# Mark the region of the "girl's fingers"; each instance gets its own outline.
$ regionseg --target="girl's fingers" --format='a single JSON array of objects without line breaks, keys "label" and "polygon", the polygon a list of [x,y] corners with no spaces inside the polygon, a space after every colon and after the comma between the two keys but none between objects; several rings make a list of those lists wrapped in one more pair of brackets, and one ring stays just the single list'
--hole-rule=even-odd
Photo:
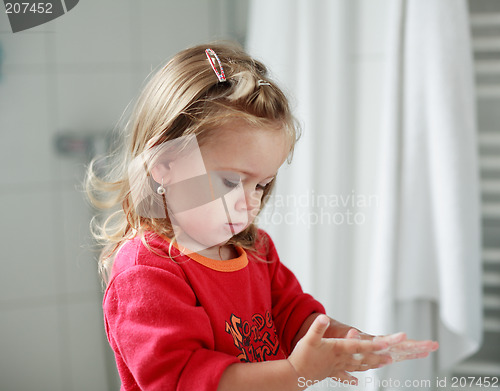
[{"label": "girl's fingers", "polygon": [[319,345],[321,342],[325,332],[329,326],[330,322],[329,318],[325,315],[319,315],[314,321],[309,328],[306,334],[303,339],[307,340],[310,343],[315,346]]},{"label": "girl's fingers", "polygon": [[346,335],[345,339],[356,339],[360,340],[361,338],[360,332],[357,329],[351,328]]},{"label": "girl's fingers", "polygon": [[393,362],[392,356],[388,354],[383,355],[371,353],[369,354],[355,354],[351,356],[351,359],[346,361],[350,366],[348,370],[351,371],[364,371],[370,369],[378,368],[382,366],[387,365]]},{"label": "girl's fingers", "polygon": [[437,342],[431,341],[425,341],[407,340],[406,333],[398,333],[385,336],[373,337],[369,339],[364,339],[359,330],[352,328],[347,332],[345,338],[324,338],[325,332],[329,326],[330,320],[326,315],[320,315],[313,322],[303,339],[309,345],[314,348],[327,349],[326,352],[330,352],[333,365],[340,381],[353,381],[357,379],[347,372],[364,371],[384,366],[395,362],[426,357],[432,351],[438,348]]},{"label": "girl's fingers", "polygon": [[381,354],[378,347],[385,343],[383,341],[375,342],[367,340],[351,339],[324,339],[323,343],[328,344],[331,350],[332,354],[336,356],[340,362],[343,362],[347,371],[364,371],[369,369],[378,368],[384,365],[390,364],[392,360],[390,353]]},{"label": "girl's fingers", "polygon": [[431,352],[437,350],[439,346],[438,342],[432,341],[420,341],[408,340],[410,341],[405,341],[387,348],[376,353],[383,354],[388,352],[394,354],[411,354],[427,352]]},{"label": "girl's fingers", "polygon": [[408,340],[403,342],[402,342],[390,348],[392,348],[402,350],[407,350],[428,349],[437,349],[438,345],[437,342],[431,341],[430,340],[422,341]]},{"label": "girl's fingers", "polygon": [[424,358],[428,356],[430,352],[437,350],[439,346],[438,342],[432,341],[417,341],[412,340],[408,341],[405,341],[399,344],[390,347],[380,351],[374,353],[376,354],[385,355],[389,354],[394,362],[398,362],[406,360]]},{"label": "girl's fingers", "polygon": [[340,354],[345,353],[349,354],[364,353],[373,353],[377,351],[381,351],[390,347],[387,342],[382,340],[378,341],[364,340],[352,338],[348,339],[340,338],[341,339],[333,338],[328,338],[323,341],[328,344],[335,353]]},{"label": "girl's fingers", "polygon": [[422,353],[406,354],[392,355],[391,353],[391,356],[393,360],[393,362],[397,362],[414,359],[424,358],[428,356],[429,354],[429,352],[424,352]]},{"label": "girl's fingers", "polygon": [[406,333],[402,332],[398,333],[384,336],[378,336],[374,338],[373,339],[374,343],[376,341],[382,341],[387,342],[390,346],[398,344],[406,340],[407,338]]},{"label": "girl's fingers", "polygon": [[[328,339],[333,345],[334,349],[351,354],[372,352],[379,351],[384,352],[393,346],[402,344],[407,338],[405,333],[400,333],[384,336],[380,336],[369,339],[363,339],[360,332],[353,328],[348,331],[345,338],[334,338]],[[410,344],[404,345],[406,350],[412,346],[413,340]],[[315,321],[318,320],[318,316]]]}]

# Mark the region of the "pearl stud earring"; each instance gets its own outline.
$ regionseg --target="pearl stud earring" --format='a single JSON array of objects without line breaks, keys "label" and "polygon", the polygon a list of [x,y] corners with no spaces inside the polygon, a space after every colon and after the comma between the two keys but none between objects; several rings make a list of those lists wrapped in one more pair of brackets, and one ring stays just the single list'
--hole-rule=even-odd
[{"label": "pearl stud earring", "polygon": [[164,195],[166,191],[163,185],[163,179],[162,177],[162,182],[160,186],[157,188],[157,192],[158,194],[163,196]]}]

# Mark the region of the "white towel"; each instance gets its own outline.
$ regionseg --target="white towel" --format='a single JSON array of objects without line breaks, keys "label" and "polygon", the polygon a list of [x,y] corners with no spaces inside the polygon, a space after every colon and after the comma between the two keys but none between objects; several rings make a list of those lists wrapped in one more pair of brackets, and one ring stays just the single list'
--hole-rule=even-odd
[{"label": "white towel", "polygon": [[[377,333],[393,332],[401,329],[413,338],[431,338],[440,341],[436,370],[444,371],[478,349],[482,334],[480,225],[480,201],[476,133],[474,79],[466,2],[461,0],[394,0],[390,66],[387,83],[386,109],[381,152],[379,201],[380,205],[371,271],[370,308],[370,331]],[[435,379],[431,360],[418,360],[390,367],[384,377],[407,379]]]}]

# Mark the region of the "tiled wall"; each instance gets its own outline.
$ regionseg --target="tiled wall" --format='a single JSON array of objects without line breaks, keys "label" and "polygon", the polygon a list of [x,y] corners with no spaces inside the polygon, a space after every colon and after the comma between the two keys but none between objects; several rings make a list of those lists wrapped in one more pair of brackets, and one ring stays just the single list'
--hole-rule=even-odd
[{"label": "tiled wall", "polygon": [[0,334],[0,390],[96,391],[117,389],[113,363],[110,358],[102,324],[101,305],[102,292],[96,270],[95,253],[91,252],[88,226],[91,212],[80,189],[85,159],[58,155],[54,147],[54,137],[60,132],[75,132],[79,134],[106,132],[114,128],[127,104],[135,97],[143,80],[150,70],[179,50],[189,45],[228,36],[228,30],[242,29],[240,24],[226,22],[228,14],[238,11],[228,0],[138,1],[85,0],[67,14],[42,26],[14,34],[10,30],[5,12],[0,12],[0,42],[2,53],[0,68]]}]

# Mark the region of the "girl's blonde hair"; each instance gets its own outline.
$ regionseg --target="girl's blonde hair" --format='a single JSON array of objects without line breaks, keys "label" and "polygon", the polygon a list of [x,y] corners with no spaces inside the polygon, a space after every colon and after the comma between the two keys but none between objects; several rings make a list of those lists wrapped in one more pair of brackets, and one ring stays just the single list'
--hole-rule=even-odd
[{"label": "girl's blonde hair", "polygon": [[[250,125],[284,132],[289,141],[290,148],[289,161],[299,134],[297,123],[291,113],[287,97],[269,77],[266,67],[260,62],[252,58],[235,44],[217,44],[200,45],[179,52],[147,82],[136,103],[125,127],[126,141],[113,169],[103,176],[99,174],[100,169],[95,159],[89,166],[85,184],[88,197],[95,207],[102,210],[113,210],[101,223],[95,217],[92,221],[92,234],[104,247],[100,254],[99,267],[103,280],[107,280],[115,253],[122,243],[138,235],[144,239],[145,231],[152,231],[169,238],[175,237],[169,218],[146,218],[139,215],[133,206],[127,168],[131,161],[144,152],[165,142],[187,135],[195,135],[200,146],[214,135],[219,127],[235,120],[244,121]],[[247,229],[231,238],[229,242],[253,251],[257,232],[257,227],[253,223]],[[219,57],[227,79],[224,83],[219,81],[205,53],[206,48],[211,48]],[[273,188],[274,180],[264,190],[262,207]]]}]

